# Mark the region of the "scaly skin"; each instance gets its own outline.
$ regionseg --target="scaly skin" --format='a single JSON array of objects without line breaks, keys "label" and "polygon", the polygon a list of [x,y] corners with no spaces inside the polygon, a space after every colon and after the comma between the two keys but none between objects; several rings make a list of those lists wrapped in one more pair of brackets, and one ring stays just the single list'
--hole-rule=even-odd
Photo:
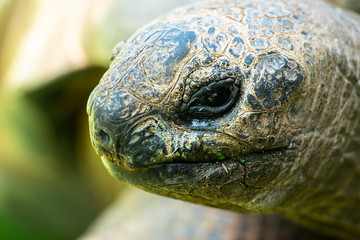
[{"label": "scaly skin", "polygon": [[91,95],[88,104],[91,138],[95,149],[102,157],[103,162],[112,175],[123,181],[153,193],[211,206],[245,212],[280,213],[306,226],[330,235],[356,239],[360,236],[360,16],[317,1],[241,1],[229,0],[208,2],[181,9],[150,24],[139,31],[128,41],[120,44],[115,52],[111,66]]},{"label": "scaly skin", "polygon": [[158,196],[144,192],[135,188],[128,188],[124,194],[120,194],[119,198],[102,213],[79,240],[116,240],[120,239],[131,240],[138,240],[142,239],[151,240],[240,240],[320,240],[337,240],[332,238],[314,233],[280,217],[275,215],[266,215],[240,214],[236,212],[213,208],[203,206],[186,202]]}]

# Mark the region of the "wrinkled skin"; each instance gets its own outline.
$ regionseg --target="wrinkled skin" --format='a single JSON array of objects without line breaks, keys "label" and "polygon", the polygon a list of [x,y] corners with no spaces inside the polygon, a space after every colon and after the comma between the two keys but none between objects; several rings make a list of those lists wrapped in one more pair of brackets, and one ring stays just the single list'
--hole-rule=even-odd
[{"label": "wrinkled skin", "polygon": [[280,213],[304,225],[331,235],[354,239],[360,236],[360,40],[360,17],[353,13],[342,11],[322,2],[294,1],[229,1],[208,2],[181,9],[150,24],[139,31],[129,41],[120,43],[115,50],[111,66],[91,95],[88,104],[88,111],[92,144],[102,158],[104,164],[111,174],[120,180],[153,193],[211,206],[245,212]]}]

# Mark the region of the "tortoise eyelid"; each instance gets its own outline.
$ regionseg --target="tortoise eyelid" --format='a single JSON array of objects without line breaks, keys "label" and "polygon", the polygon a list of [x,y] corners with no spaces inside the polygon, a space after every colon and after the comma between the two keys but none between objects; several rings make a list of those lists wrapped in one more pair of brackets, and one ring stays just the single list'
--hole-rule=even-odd
[{"label": "tortoise eyelid", "polygon": [[[236,80],[232,78],[227,78],[222,80],[210,83],[209,85],[203,87],[199,90],[193,95],[188,103],[183,103],[180,108],[181,112],[192,117],[198,118],[202,118],[217,117],[222,114],[228,111],[234,104],[240,91],[240,89],[236,83]],[[228,92],[226,101],[222,105],[218,106],[196,105],[196,101],[200,99],[205,95],[217,89],[221,89],[228,88]]]}]

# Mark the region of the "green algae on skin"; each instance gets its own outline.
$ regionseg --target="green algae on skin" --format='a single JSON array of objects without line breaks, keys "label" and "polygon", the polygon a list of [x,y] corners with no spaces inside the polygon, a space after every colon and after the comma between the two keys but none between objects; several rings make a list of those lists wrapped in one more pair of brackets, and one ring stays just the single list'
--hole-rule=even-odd
[{"label": "green algae on skin", "polygon": [[226,158],[222,153],[218,152],[216,157],[217,157],[218,160],[222,160]]}]

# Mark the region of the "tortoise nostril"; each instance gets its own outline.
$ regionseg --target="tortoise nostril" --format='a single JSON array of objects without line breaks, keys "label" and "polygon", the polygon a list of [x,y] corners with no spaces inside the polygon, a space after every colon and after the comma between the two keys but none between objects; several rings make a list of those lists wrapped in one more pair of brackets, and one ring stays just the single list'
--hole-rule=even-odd
[{"label": "tortoise nostril", "polygon": [[110,142],[110,137],[107,133],[102,130],[100,130],[99,133],[99,137],[100,141],[101,141],[105,144],[109,144]]}]

